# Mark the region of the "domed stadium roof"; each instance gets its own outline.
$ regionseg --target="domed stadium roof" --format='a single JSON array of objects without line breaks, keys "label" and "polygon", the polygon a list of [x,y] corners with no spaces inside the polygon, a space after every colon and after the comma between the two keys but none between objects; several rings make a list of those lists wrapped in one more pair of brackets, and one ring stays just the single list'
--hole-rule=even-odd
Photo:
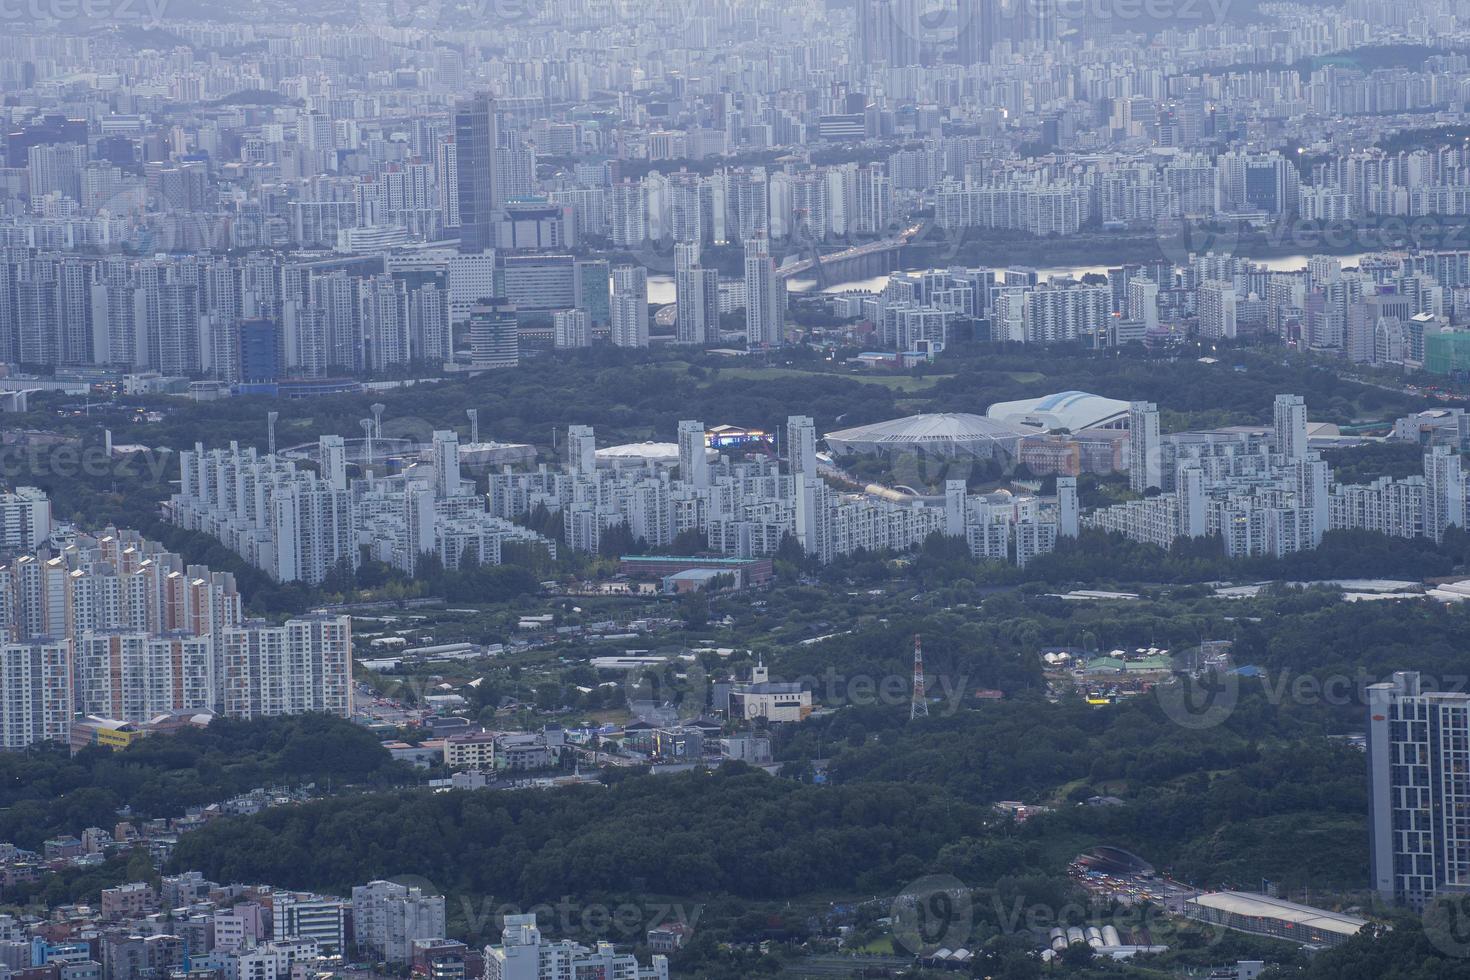
[{"label": "domed stadium roof", "polygon": [[987,411],[987,418],[1052,430],[1062,428],[1076,431],[1089,428],[1126,427],[1129,406],[1128,402],[1079,391],[1067,391],[1040,397],[993,404]]},{"label": "domed stadium roof", "polygon": [[645,465],[649,463],[670,464],[677,464],[679,457],[679,448],[677,443],[660,442],[645,442],[624,444],[597,449],[595,453],[599,465],[619,467]]},{"label": "domed stadium roof", "polygon": [[1014,423],[966,413],[943,413],[917,415],[827,433],[824,438],[830,450],[837,455],[911,451],[943,456],[976,455],[987,457],[997,452],[1010,453],[1019,439],[1036,431]]}]

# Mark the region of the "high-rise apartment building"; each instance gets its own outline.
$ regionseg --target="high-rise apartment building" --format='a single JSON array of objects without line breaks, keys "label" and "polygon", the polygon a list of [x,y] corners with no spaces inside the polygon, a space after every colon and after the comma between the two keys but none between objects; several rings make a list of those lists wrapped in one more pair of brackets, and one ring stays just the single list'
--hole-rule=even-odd
[{"label": "high-rise apartment building", "polygon": [[1470,694],[1437,692],[1424,689],[1418,672],[1396,672],[1390,682],[1369,685],[1367,753],[1369,780],[1370,865],[1373,888],[1384,900],[1421,910],[1440,891],[1463,892],[1470,884]]},{"label": "high-rise apartment building", "polygon": [[1129,454],[1130,466],[1130,488],[1137,493],[1142,493],[1151,488],[1162,488],[1163,480],[1158,408],[1156,404],[1147,402],[1131,402],[1129,408],[1130,430]]},{"label": "high-rise apartment building", "polygon": [[744,279],[746,298],[746,325],[747,347],[753,350],[782,346],[784,340],[785,314],[785,282],[777,277],[774,261],[770,255],[768,241],[763,234],[757,234],[746,242],[746,252],[744,262]]}]

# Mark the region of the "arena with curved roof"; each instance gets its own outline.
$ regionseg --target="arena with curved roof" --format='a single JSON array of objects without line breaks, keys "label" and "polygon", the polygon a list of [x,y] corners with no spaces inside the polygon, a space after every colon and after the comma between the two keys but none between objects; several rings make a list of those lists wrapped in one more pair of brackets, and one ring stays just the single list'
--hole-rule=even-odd
[{"label": "arena with curved roof", "polygon": [[1073,431],[1100,428],[1127,428],[1129,402],[1080,391],[1067,391],[1034,398],[992,404],[987,411],[987,418],[1048,430],[1065,429]]},{"label": "arena with curved roof", "polygon": [[830,451],[835,455],[891,454],[909,452],[938,457],[1013,458],[1018,441],[1024,436],[1035,434],[1034,428],[966,413],[941,413],[916,415],[827,433],[824,438]]}]

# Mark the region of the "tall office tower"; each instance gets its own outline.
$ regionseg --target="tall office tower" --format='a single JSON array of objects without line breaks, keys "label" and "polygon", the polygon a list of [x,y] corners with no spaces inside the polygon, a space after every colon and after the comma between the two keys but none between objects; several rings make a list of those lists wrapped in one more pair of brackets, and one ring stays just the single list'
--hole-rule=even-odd
[{"label": "tall office tower", "polygon": [[476,368],[516,367],[519,361],[519,329],[515,306],[502,299],[490,299],[474,304],[470,311],[469,331],[472,366]]},{"label": "tall office tower", "polygon": [[620,347],[647,348],[649,341],[648,293],[647,271],[643,266],[621,265],[612,269],[611,324],[610,339],[613,344]]},{"label": "tall office tower", "polygon": [[498,166],[498,131],[496,100],[487,94],[481,94],[457,103],[454,114],[455,138],[455,171],[458,187],[460,234],[460,251],[468,253],[478,253],[495,246],[499,212],[504,202]]},{"label": "tall office tower", "polygon": [[817,439],[814,420],[806,416],[789,416],[786,425],[787,457],[792,475],[802,474],[813,478],[817,477],[816,448]]},{"label": "tall office tower", "polygon": [[251,318],[240,321],[238,331],[238,351],[236,359],[238,366],[238,380],[247,383],[273,383],[279,375],[278,352],[278,329],[276,321],[263,318]]},{"label": "tall office tower", "polygon": [[[54,143],[33,146],[28,149],[26,165],[28,174],[30,200],[38,202],[47,195],[55,193],[79,202],[81,198],[81,174],[86,162],[87,148],[85,144],[63,143]],[[10,166],[18,166],[20,161],[13,161]]]},{"label": "tall office tower", "polygon": [[1461,456],[1452,452],[1449,446],[1429,446],[1424,457],[1424,475],[1426,487],[1424,534],[1437,542],[1441,541],[1445,532],[1451,526],[1466,527],[1465,479]]},{"label": "tall office tower", "polygon": [[1470,882],[1470,825],[1457,816],[1470,804],[1470,774],[1467,770],[1465,745],[1470,742],[1470,694],[1425,691],[1418,672],[1395,672],[1392,681],[1367,686],[1368,718],[1367,753],[1369,785],[1370,865],[1373,887],[1384,900],[1422,910],[1441,889],[1462,892]]},{"label": "tall office tower", "polygon": [[679,475],[681,480],[697,488],[707,488],[710,484],[710,473],[706,448],[705,428],[703,422],[695,420],[682,420],[678,423]]},{"label": "tall office tower", "polygon": [[769,243],[762,234],[747,242],[744,264],[744,277],[746,297],[746,325],[747,347],[751,350],[782,346],[784,340],[785,312],[785,282],[776,276],[775,264],[769,253]]},{"label": "tall office tower", "polygon": [[553,333],[554,347],[558,349],[570,349],[590,347],[590,320],[586,311],[579,309],[567,309],[553,312]]},{"label": "tall office tower", "polygon": [[1308,447],[1307,426],[1307,410],[1302,396],[1284,394],[1276,396],[1273,407],[1275,448],[1289,463],[1305,459]]},{"label": "tall office tower", "polygon": [[435,496],[441,499],[460,496],[460,474],[459,439],[457,433],[452,430],[437,430],[433,432],[431,441]]},{"label": "tall office tower", "polygon": [[1077,481],[1076,477],[1059,476],[1056,481],[1058,502],[1058,535],[1064,537],[1077,537],[1079,529],[1079,511]]},{"label": "tall office tower", "polygon": [[1130,475],[1130,486],[1133,491],[1140,494],[1151,488],[1162,488],[1162,464],[1158,407],[1153,403],[1137,401],[1129,405],[1130,436],[1129,445]]},{"label": "tall office tower", "polygon": [[570,474],[577,478],[591,479],[596,473],[595,435],[593,427],[584,425],[571,425],[567,431],[567,467]]}]

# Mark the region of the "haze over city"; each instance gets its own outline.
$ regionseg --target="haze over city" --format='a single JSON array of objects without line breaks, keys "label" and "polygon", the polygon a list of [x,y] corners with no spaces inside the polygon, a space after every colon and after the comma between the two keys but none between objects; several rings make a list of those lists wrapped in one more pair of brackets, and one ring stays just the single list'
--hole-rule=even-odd
[{"label": "haze over city", "polygon": [[339,0],[308,6],[253,0],[0,0],[0,980],[737,980],[784,977],[1389,980],[1470,978],[1470,532],[1470,8],[1458,0]]}]

